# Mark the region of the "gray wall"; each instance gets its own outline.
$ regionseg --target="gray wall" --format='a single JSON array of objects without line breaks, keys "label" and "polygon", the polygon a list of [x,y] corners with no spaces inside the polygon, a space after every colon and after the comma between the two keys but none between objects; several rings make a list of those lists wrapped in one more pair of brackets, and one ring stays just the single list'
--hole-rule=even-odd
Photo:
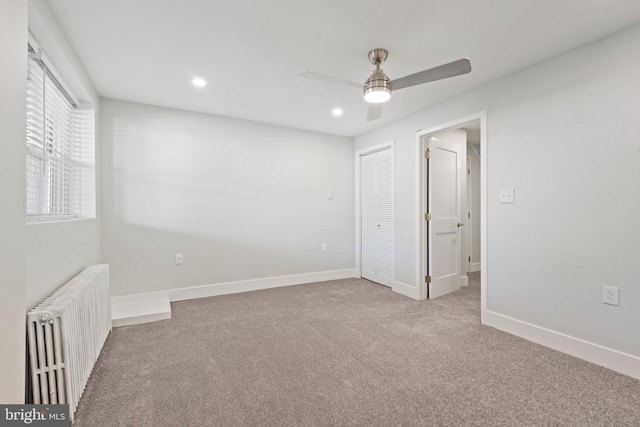
[{"label": "gray wall", "polygon": [[2,204],[0,211],[0,234],[2,241],[0,248],[0,278],[2,289],[2,296],[0,300],[0,342],[2,346],[0,353],[0,403],[24,403],[25,314],[26,310],[25,244],[26,192],[25,182],[26,100],[26,75],[27,13],[27,1],[13,1],[4,3],[0,15],[0,56],[2,63],[0,70],[0,132],[2,144],[2,154],[0,158],[0,197]]},{"label": "gray wall", "polygon": [[[110,264],[112,295],[123,295],[271,277],[354,268],[354,166],[353,139],[214,116],[155,107],[102,98],[101,106],[103,191],[102,245],[102,261]],[[184,254],[184,265],[175,265],[175,253]],[[321,252],[321,243],[327,243],[328,252]],[[333,191],[333,200],[328,200],[328,191]]]},{"label": "gray wall", "polygon": [[[637,187],[640,180],[640,145],[638,137],[638,113],[640,109],[640,60],[640,27],[636,26],[518,73],[357,138],[354,149],[359,150],[392,139],[396,142],[396,266],[397,280],[416,285],[415,245],[418,235],[413,219],[403,217],[415,215],[417,175],[415,153],[415,129],[426,129],[485,110],[488,114],[487,149],[481,154],[487,163],[488,255],[487,309],[499,314],[640,357],[637,327],[640,323],[640,282],[637,277],[639,229],[634,226],[640,206]],[[602,304],[602,285],[619,286],[621,299],[619,308]],[[516,204],[498,204],[498,191],[502,188],[516,188]]]},{"label": "gray wall", "polygon": [[100,262],[100,232],[98,219],[68,222],[41,224],[32,224],[27,226],[26,240],[27,252],[27,308],[31,309],[54,291],[89,265]]}]

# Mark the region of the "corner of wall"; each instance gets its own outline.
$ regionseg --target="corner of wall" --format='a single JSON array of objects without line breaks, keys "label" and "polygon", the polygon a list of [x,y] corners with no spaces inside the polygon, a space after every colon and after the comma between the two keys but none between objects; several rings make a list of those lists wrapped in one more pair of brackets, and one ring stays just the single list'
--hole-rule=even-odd
[{"label": "corner of wall", "polygon": [[516,319],[488,310],[483,317],[483,324],[487,325],[527,340],[587,361],[640,380],[640,358],[587,341]]},{"label": "corner of wall", "polygon": [[2,137],[2,156],[0,156],[0,192],[3,198],[3,205],[0,211],[0,233],[3,243],[0,247],[0,279],[2,283],[2,297],[0,301],[0,339],[3,349],[0,353],[0,402],[7,404],[24,404],[26,313],[26,270],[25,247],[26,211],[26,129],[25,124],[26,110],[27,58],[27,1],[4,2],[0,16],[0,58],[2,58],[2,77],[0,81],[0,131]]}]

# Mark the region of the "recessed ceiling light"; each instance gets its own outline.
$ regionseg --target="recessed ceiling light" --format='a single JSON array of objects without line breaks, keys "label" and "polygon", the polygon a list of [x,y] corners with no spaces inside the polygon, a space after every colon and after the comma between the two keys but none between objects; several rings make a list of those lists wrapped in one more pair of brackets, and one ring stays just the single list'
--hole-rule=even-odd
[{"label": "recessed ceiling light", "polygon": [[196,87],[197,87],[201,88],[206,86],[206,80],[205,80],[202,78],[197,77],[192,79],[192,84]]},{"label": "recessed ceiling light", "polygon": [[344,111],[340,108],[335,108],[332,110],[332,114],[334,117],[338,117],[342,116],[343,112]]}]

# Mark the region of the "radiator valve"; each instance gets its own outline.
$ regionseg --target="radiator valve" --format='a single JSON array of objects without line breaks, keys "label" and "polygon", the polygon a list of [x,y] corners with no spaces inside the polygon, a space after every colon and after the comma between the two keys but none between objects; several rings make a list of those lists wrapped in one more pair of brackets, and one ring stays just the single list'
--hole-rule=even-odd
[{"label": "radiator valve", "polygon": [[51,315],[47,313],[44,313],[39,316],[39,321],[42,323],[46,323],[53,324],[54,322],[54,321],[51,317]]}]

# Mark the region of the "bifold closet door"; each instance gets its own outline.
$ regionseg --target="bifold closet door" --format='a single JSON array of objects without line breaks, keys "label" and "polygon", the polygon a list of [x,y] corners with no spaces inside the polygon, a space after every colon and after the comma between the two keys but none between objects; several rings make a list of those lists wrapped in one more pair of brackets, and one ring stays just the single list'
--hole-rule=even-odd
[{"label": "bifold closet door", "polygon": [[361,243],[362,265],[361,277],[391,287],[393,280],[393,163],[392,150],[389,148],[384,150],[361,156],[361,210],[362,214],[361,221],[362,239]]}]

